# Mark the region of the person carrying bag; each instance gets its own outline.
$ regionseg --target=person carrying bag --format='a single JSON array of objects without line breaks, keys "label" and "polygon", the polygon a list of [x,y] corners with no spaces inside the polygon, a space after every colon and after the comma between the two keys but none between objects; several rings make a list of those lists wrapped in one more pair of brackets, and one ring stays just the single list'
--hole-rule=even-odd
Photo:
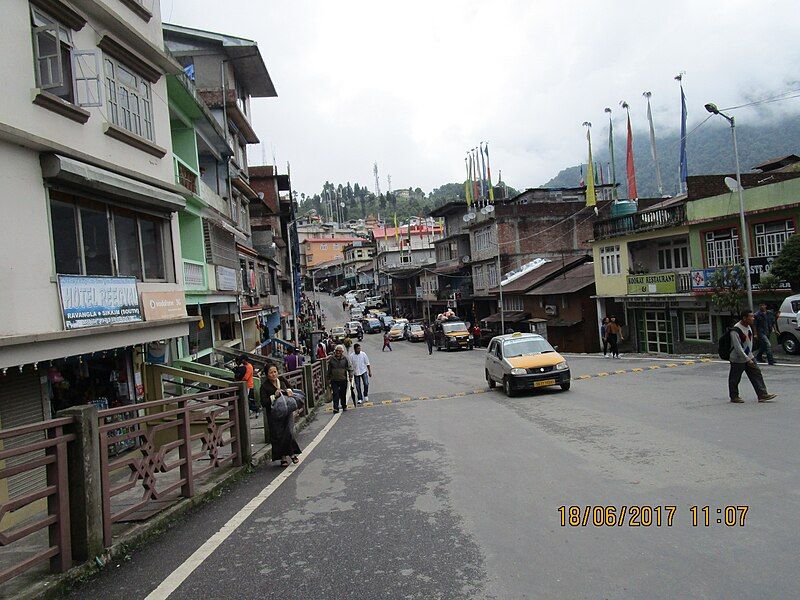
[{"label": "person carrying bag", "polygon": [[268,368],[266,377],[262,383],[260,395],[261,402],[266,414],[272,447],[272,460],[281,460],[281,466],[288,467],[290,458],[296,465],[299,461],[296,455],[302,452],[294,436],[294,414],[298,407],[303,405],[305,398],[299,390],[296,392],[289,387],[285,379],[279,376],[277,367],[273,365]]}]

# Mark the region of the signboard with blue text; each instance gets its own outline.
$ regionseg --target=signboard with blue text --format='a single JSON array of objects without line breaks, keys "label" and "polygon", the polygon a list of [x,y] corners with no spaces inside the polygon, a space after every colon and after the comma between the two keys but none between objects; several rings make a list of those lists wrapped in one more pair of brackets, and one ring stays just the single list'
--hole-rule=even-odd
[{"label": "signboard with blue text", "polygon": [[60,297],[64,321],[64,325],[67,330],[142,321],[136,277],[115,277],[59,275],[58,280]]},{"label": "signboard with blue text", "polygon": [[[760,281],[763,274],[769,273],[775,257],[751,257],[749,260],[751,281],[753,290],[757,290],[761,289]],[[693,293],[708,293],[712,291],[711,279],[714,272],[720,269],[719,268],[693,269],[691,272],[691,285]],[[743,265],[737,265],[733,267],[733,272],[737,278],[740,278],[742,287],[744,287],[744,270]],[[789,290],[791,287],[789,283],[784,281],[779,281],[777,287],[779,289]]]}]

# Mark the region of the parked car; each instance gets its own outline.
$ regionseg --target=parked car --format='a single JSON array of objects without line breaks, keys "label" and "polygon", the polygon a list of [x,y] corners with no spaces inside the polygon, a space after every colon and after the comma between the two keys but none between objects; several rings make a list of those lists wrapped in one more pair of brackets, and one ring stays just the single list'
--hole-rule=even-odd
[{"label": "parked car", "polygon": [[331,328],[331,337],[335,343],[342,343],[347,336],[347,333],[344,327],[337,327],[339,326]]},{"label": "parked car", "polygon": [[405,333],[405,339],[412,342],[421,342],[425,340],[425,334],[424,329],[421,324],[417,323],[411,323],[406,326]]},{"label": "parked car", "polygon": [[394,323],[394,319],[391,316],[387,315],[383,315],[385,316],[379,318],[383,326],[383,330],[387,332],[389,331]]},{"label": "parked car", "polygon": [[776,317],[776,326],[778,330],[778,340],[787,354],[796,354],[800,353],[800,294],[796,294],[785,298]]},{"label": "parked car", "polygon": [[466,323],[457,317],[453,317],[448,319],[437,320],[434,325],[434,329],[435,343],[437,350],[465,349],[472,350],[474,346],[473,336],[470,334]]},{"label": "parked car", "polygon": [[571,377],[568,363],[543,337],[537,334],[516,332],[512,334],[497,336],[492,339],[486,352],[485,363],[485,375],[488,386],[492,389],[498,382],[502,385],[506,395],[510,397],[518,391],[558,385],[565,391],[570,389]]},{"label": "parked car", "polygon": [[384,330],[380,320],[376,318],[367,318],[365,320],[366,324],[364,328],[367,333],[380,333]]},{"label": "parked car", "polygon": [[380,308],[383,304],[383,298],[380,296],[371,296],[365,298],[365,303],[368,308]]},{"label": "parked car", "polygon": [[341,286],[337,288],[333,291],[334,296],[339,296],[344,294],[349,290],[349,286],[344,285],[346,286]]},{"label": "parked car", "polygon": [[363,340],[364,331],[360,322],[354,320],[346,323],[345,326],[345,331],[349,337],[357,337],[359,341]]},{"label": "parked car", "polygon": [[405,339],[406,323],[399,323],[395,322],[391,327],[388,332],[388,336],[390,341],[399,341]]}]

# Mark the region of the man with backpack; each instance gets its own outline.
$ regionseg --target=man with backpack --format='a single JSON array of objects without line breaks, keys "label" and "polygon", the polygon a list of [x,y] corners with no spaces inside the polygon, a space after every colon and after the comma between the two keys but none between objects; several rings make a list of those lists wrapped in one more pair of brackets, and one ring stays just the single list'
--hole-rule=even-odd
[{"label": "man with backpack", "polygon": [[756,363],[753,352],[754,336],[752,328],[755,322],[754,312],[749,309],[742,312],[739,321],[731,328],[724,333],[719,343],[719,350],[721,358],[729,360],[730,368],[728,380],[730,399],[731,403],[743,403],[744,401],[739,395],[738,387],[743,373],[747,376],[754,388],[758,398],[758,402],[766,402],[775,398],[777,394],[770,394],[767,390],[760,370]]}]

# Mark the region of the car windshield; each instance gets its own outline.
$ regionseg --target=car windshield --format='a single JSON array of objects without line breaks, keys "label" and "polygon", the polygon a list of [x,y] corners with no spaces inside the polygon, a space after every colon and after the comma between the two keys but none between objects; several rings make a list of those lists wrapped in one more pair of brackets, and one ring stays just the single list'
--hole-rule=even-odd
[{"label": "car windshield", "polygon": [[380,325],[379,324],[381,323],[376,319],[370,319],[367,321],[370,326]]},{"label": "car windshield", "polygon": [[506,341],[503,345],[503,354],[505,358],[511,358],[526,355],[543,353],[548,352],[554,352],[552,347],[545,339],[541,339],[521,338],[523,339]]},{"label": "car windshield", "polygon": [[331,333],[334,334],[340,334],[345,332],[345,329],[342,327],[335,327],[331,329]]},{"label": "car windshield", "polygon": [[393,331],[401,331],[405,328],[401,325],[394,325],[396,326],[392,326],[391,329]]},{"label": "car windshield", "polygon": [[466,325],[462,322],[455,322],[451,323],[443,323],[442,328],[445,333],[458,332],[468,332]]}]

